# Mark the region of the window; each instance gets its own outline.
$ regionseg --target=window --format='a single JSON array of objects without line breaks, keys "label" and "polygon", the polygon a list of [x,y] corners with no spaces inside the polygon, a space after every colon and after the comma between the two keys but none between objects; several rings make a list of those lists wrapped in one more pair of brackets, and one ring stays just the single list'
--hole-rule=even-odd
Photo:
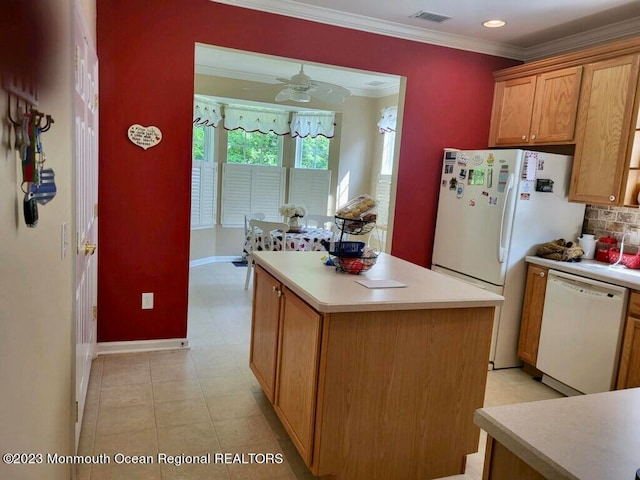
[{"label": "window", "polygon": [[216,206],[217,164],[213,162],[213,128],[201,126],[193,126],[192,154],[191,229],[212,228],[216,221]]},{"label": "window", "polygon": [[282,155],[282,137],[272,132],[267,133],[255,132],[247,132],[241,129],[228,131],[227,148],[227,163],[270,166],[280,166]]},{"label": "window", "polygon": [[393,161],[395,141],[395,131],[388,131],[383,134],[383,147],[381,168],[380,175],[391,175],[393,168]]},{"label": "window", "polygon": [[330,139],[320,135],[315,137],[296,137],[295,168],[321,169],[328,169]]}]

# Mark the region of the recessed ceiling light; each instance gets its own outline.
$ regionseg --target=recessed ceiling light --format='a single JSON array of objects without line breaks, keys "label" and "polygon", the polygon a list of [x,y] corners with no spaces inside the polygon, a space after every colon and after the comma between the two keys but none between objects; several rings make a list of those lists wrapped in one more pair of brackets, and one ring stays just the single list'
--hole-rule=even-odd
[{"label": "recessed ceiling light", "polygon": [[483,21],[483,26],[489,28],[497,28],[506,25],[506,21],[499,20],[495,19],[497,20],[488,20],[484,22]]}]

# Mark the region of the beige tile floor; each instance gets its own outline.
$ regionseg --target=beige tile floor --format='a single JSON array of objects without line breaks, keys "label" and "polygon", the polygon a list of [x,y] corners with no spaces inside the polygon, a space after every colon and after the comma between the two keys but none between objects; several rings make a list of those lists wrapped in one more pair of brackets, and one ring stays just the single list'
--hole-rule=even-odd
[{"label": "beige tile floor", "polygon": [[[248,367],[248,348],[250,332],[250,292],[243,289],[246,269],[225,262],[191,268],[190,279],[188,330],[190,349],[186,350],[99,356],[93,363],[80,440],[79,455],[106,455],[113,459],[116,453],[156,457],[157,453],[199,455],[210,453],[281,453],[285,462],[268,464],[195,464],[176,466],[168,464],[126,464],[80,465],[77,471],[78,480],[158,480],[188,479],[193,480],[308,480],[312,479]],[[518,368],[489,372],[485,405],[490,406],[558,397],[556,392],[533,380]],[[448,479],[480,480],[485,439],[482,434],[478,453],[468,456],[466,473]]]}]

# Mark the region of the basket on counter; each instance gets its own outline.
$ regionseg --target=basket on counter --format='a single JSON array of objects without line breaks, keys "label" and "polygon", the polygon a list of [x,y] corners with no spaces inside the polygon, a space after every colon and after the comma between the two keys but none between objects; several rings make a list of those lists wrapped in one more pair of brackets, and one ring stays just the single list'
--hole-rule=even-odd
[{"label": "basket on counter", "polygon": [[365,234],[370,232],[374,227],[376,223],[375,221],[370,221],[358,219],[351,219],[335,216],[335,224],[342,232],[350,234],[359,235]]},{"label": "basket on counter", "polygon": [[[620,261],[620,264],[630,269],[640,269],[640,252],[636,253],[630,253],[624,252]],[[609,250],[608,253],[608,262],[615,265],[620,257],[620,249],[616,247]]]},{"label": "basket on counter", "polygon": [[353,274],[359,274],[367,271],[375,265],[378,256],[375,253],[374,255],[365,257],[364,256],[358,257],[344,257],[332,255],[331,258],[337,270]]}]

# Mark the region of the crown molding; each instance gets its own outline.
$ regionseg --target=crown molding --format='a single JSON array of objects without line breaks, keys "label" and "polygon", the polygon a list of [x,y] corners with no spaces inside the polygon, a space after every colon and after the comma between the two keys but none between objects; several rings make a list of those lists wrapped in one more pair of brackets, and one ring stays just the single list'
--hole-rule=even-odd
[{"label": "crown molding", "polygon": [[364,16],[310,5],[305,5],[289,0],[209,0],[214,2],[277,14],[372,33],[474,52],[510,58],[527,62],[576,50],[640,34],[640,17],[634,18],[553,41],[530,47],[518,47],[496,42],[491,42],[463,36],[448,34],[420,28],[408,26]]},{"label": "crown molding", "polygon": [[438,32],[426,29],[408,26],[364,16],[325,8],[302,4],[288,0],[209,0],[214,2],[301,19],[403,39],[463,50],[521,60],[525,57],[525,49],[496,42],[490,42],[468,37]]},{"label": "crown molding", "polygon": [[523,60],[527,62],[561,54],[626,38],[640,34],[640,17],[636,17],[603,27],[598,28],[582,33],[568,36],[558,40],[541,44],[537,46],[526,49],[526,54]]}]

